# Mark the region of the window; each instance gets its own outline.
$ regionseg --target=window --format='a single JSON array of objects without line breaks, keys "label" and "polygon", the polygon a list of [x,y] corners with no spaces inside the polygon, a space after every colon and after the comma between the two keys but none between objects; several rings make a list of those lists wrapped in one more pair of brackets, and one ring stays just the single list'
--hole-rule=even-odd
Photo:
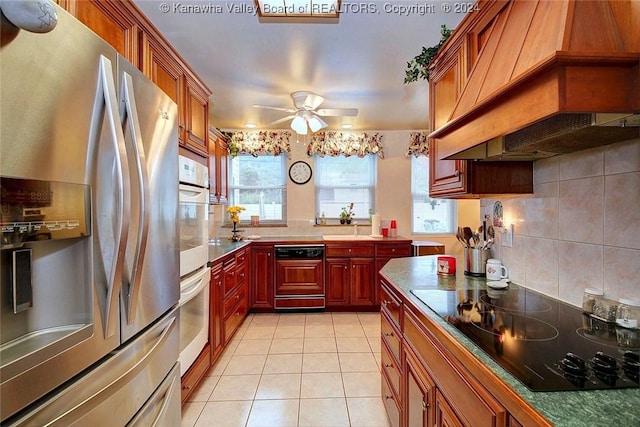
[{"label": "window", "polygon": [[354,219],[368,219],[371,212],[375,211],[374,201],[376,176],[376,156],[368,155],[362,158],[355,156],[315,157],[315,174],[316,208],[318,215],[324,213],[326,218],[337,219],[343,207],[347,207],[354,202]]},{"label": "window", "polygon": [[[247,209],[240,213],[241,222],[249,222],[252,215],[259,215],[261,223],[286,223],[286,156],[271,156],[263,155],[255,157],[248,154],[241,154],[229,160],[229,205],[239,205]],[[227,214],[223,222],[228,223],[229,219]]]},{"label": "window", "polygon": [[429,187],[429,158],[424,156],[411,157],[411,181],[412,203],[412,233],[417,234],[434,234],[453,233],[456,226],[457,212],[457,206],[455,201],[446,199],[434,199],[429,197],[428,189]]}]

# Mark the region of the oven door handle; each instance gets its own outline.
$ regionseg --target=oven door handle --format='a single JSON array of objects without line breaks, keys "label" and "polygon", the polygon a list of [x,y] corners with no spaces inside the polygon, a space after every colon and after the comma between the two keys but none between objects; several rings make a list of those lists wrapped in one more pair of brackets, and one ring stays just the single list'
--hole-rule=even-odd
[{"label": "oven door handle", "polygon": [[181,306],[187,303],[202,291],[210,282],[210,268],[206,267],[201,271],[181,281],[180,286],[180,299],[178,305]]},{"label": "oven door handle", "polygon": [[179,199],[180,203],[207,203],[207,189],[205,188],[196,187],[180,184],[179,187]]}]

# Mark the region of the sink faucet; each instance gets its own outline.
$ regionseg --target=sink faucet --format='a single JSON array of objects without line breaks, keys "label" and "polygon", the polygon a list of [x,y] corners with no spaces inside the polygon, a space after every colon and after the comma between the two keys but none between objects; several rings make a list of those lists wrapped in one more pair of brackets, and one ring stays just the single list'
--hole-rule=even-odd
[{"label": "sink faucet", "polygon": [[354,232],[353,234],[357,236],[358,234],[358,225],[355,221],[354,224]]}]

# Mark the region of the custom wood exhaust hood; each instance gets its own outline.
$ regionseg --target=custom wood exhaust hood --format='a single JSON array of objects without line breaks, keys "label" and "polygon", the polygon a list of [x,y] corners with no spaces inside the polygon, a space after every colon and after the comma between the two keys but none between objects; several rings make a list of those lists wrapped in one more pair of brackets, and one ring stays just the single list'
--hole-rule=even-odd
[{"label": "custom wood exhaust hood", "polygon": [[640,1],[610,0],[526,0],[521,1],[477,1],[478,12],[468,14],[447,42],[432,64],[435,72],[430,82],[431,107],[435,112],[430,136],[438,145],[439,159],[530,160],[640,137]]}]

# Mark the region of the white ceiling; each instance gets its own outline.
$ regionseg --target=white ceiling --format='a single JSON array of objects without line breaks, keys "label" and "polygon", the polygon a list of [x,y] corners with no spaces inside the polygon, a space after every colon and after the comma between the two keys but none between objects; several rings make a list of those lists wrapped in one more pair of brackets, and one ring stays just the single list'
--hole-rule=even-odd
[{"label": "white ceiling", "polygon": [[[324,96],[326,100],[320,108],[358,108],[360,113],[354,118],[324,118],[330,129],[339,129],[342,122],[351,122],[354,130],[415,130],[428,128],[428,84],[424,81],[403,85],[405,63],[419,53],[422,47],[438,44],[442,23],[454,29],[464,15],[442,12],[440,8],[445,2],[396,1],[352,2],[342,1],[343,12],[337,23],[260,23],[258,16],[246,11],[255,7],[253,0],[205,1],[166,1],[134,0],[136,4],[213,91],[211,98],[211,124],[222,129],[240,129],[247,122],[253,122],[260,128],[288,128],[289,121],[273,126],[268,125],[288,113],[252,108],[253,103],[288,108],[293,106],[289,94],[298,90],[308,90]],[[221,6],[221,13],[180,13],[174,5]],[[432,9],[421,14],[419,10],[406,14],[390,12],[385,8],[431,4]],[[161,4],[169,5],[170,12],[161,12]],[[230,12],[228,7],[235,7],[241,10]]]}]

